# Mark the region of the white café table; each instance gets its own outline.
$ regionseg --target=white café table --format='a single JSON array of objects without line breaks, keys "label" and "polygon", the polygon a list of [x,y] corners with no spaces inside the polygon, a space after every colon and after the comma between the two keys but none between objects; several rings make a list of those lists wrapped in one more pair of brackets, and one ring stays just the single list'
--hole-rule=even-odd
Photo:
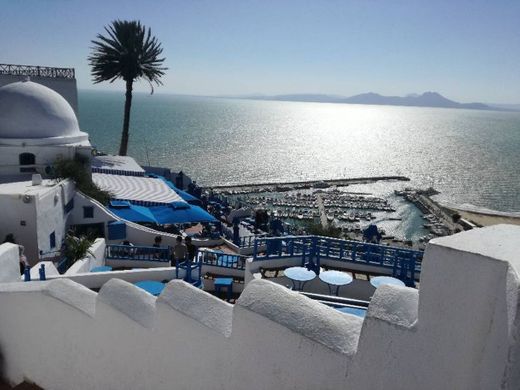
[{"label": "white caf\u00e9 table", "polygon": [[387,276],[378,276],[370,279],[370,283],[376,288],[377,288],[382,285],[390,285],[401,286],[405,286],[404,282],[396,278]]},{"label": "white caf\u00e9 table", "polygon": [[294,290],[298,291],[302,291],[305,284],[307,282],[314,279],[316,276],[315,272],[304,267],[291,267],[284,270],[284,275],[292,281]]},{"label": "white caf\u00e9 table", "polygon": [[328,285],[329,290],[329,294],[333,295],[332,294],[333,288],[335,288],[334,295],[338,296],[340,287],[351,283],[353,280],[352,276],[347,273],[335,270],[330,270],[328,271],[324,271],[319,274],[319,278]]}]

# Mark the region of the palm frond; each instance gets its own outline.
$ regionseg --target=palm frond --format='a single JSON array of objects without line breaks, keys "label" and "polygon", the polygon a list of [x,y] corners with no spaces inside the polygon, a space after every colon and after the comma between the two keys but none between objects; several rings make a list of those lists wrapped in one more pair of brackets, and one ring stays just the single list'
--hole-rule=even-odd
[{"label": "palm frond", "polygon": [[151,84],[162,85],[161,78],[167,69],[163,65],[165,58],[161,56],[163,50],[159,41],[152,34],[150,29],[145,27],[138,21],[127,21],[115,20],[110,25],[105,27],[105,35],[98,34],[95,40],[90,41],[93,45],[88,60],[91,67],[91,74],[95,83],[106,81],[112,82],[118,79],[126,81],[135,81],[142,78]]}]

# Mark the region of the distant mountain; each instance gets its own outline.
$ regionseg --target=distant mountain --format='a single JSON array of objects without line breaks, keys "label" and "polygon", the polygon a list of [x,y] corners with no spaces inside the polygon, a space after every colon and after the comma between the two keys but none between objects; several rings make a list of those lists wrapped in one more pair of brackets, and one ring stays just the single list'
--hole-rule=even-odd
[{"label": "distant mountain", "polygon": [[372,92],[347,97],[321,94],[293,94],[269,96],[260,96],[254,95],[246,96],[242,96],[242,98],[250,99],[267,100],[292,101],[307,102],[321,102],[338,103],[357,104],[380,105],[409,106],[430,107],[459,108],[483,110],[493,110],[498,108],[495,106],[491,106],[481,103],[459,103],[448,99],[436,92],[425,92],[422,94],[410,94],[404,97],[396,96],[385,96]]}]

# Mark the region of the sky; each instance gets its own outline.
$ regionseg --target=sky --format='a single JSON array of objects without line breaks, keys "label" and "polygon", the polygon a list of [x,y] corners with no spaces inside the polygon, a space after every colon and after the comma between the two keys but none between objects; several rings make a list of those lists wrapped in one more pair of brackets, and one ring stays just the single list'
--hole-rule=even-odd
[{"label": "sky", "polygon": [[[91,41],[114,19],[139,20],[149,28],[162,44],[168,70],[156,92],[201,95],[221,95],[319,93],[349,96],[366,92],[375,92],[387,95],[400,95],[436,91],[451,99],[463,102],[484,102],[520,104],[520,1],[490,0],[320,0],[196,0],[174,1],[148,0],[101,1],[93,0],[0,0],[0,63],[75,67],[79,89],[124,89],[123,82],[92,84],[87,58],[91,49]],[[147,82],[136,84],[136,91],[150,91]]]}]

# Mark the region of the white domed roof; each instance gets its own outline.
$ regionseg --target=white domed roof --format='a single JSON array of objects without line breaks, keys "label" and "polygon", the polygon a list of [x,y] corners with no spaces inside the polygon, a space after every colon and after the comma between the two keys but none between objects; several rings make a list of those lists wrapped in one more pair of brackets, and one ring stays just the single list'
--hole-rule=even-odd
[{"label": "white domed roof", "polygon": [[71,106],[62,96],[53,90],[40,84],[29,81],[13,83],[0,87],[0,143],[6,144],[16,144],[21,141],[27,144],[67,144],[88,141],[88,135],[80,131],[77,118]]}]

